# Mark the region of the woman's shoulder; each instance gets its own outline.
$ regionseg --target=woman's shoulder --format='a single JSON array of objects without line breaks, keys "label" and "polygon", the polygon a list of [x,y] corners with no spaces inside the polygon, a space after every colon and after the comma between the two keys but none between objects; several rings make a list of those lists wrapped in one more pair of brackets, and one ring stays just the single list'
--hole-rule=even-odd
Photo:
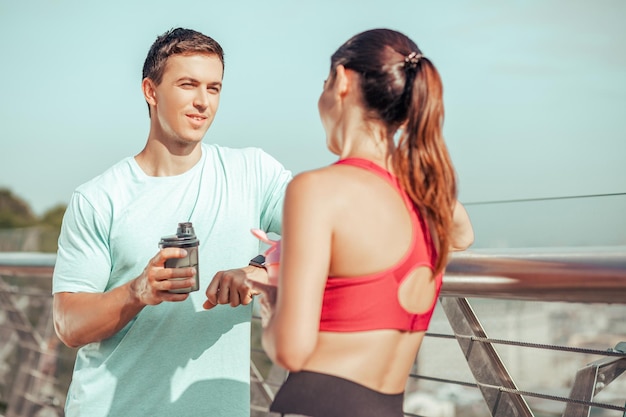
[{"label": "woman's shoulder", "polygon": [[315,211],[319,216],[323,212],[332,212],[350,207],[353,202],[354,198],[355,186],[355,182],[350,173],[346,174],[339,166],[332,165],[329,166],[302,172],[296,175],[287,186],[287,192],[286,196],[287,204],[297,206],[301,209],[306,206],[306,210]]},{"label": "woman's shoulder", "polygon": [[290,185],[294,188],[304,189],[308,191],[314,191],[323,192],[327,190],[335,190],[344,186],[355,179],[352,174],[339,166],[335,165],[331,165],[311,170],[305,171],[295,175]]}]

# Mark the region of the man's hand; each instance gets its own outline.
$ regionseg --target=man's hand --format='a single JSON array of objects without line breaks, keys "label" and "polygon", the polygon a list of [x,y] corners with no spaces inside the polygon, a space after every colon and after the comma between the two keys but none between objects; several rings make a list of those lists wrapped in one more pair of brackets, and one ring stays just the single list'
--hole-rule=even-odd
[{"label": "man's hand", "polygon": [[147,305],[157,305],[164,301],[182,301],[188,298],[189,293],[171,293],[167,291],[171,290],[180,289],[192,287],[195,283],[194,277],[196,273],[195,268],[165,268],[164,264],[167,259],[185,257],[187,253],[184,249],[176,248],[166,248],[159,251],[156,256],[151,259],[141,275],[140,275],[131,282],[131,292],[140,304]]},{"label": "man's hand", "polygon": [[[252,266],[247,266],[243,268],[217,272],[213,278],[206,291],[207,300],[204,303],[203,307],[208,310],[219,304],[229,304],[233,307],[241,305],[247,305],[252,301],[252,297],[259,293],[252,289],[248,279],[262,279],[267,280],[265,269]],[[260,276],[265,274],[265,278]]]}]

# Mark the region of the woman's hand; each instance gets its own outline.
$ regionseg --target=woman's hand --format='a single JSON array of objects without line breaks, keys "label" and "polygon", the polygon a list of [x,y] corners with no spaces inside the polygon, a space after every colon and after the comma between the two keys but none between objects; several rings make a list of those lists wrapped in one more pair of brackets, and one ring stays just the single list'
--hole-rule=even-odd
[{"label": "woman's hand", "polygon": [[259,301],[262,327],[265,328],[269,322],[275,310],[277,297],[277,287],[273,285],[253,279],[249,279],[248,283],[256,295],[255,300]]}]

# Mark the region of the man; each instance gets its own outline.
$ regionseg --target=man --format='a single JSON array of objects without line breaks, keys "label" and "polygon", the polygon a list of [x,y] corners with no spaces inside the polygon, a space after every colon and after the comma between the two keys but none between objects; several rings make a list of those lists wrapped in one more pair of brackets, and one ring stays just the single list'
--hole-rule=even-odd
[{"label": "man", "polygon": [[[249,416],[249,374],[251,290],[245,281],[246,277],[262,279],[265,270],[251,266],[238,268],[259,252],[258,242],[250,232],[251,227],[279,233],[284,190],[292,175],[259,148],[234,149],[201,143],[218,109],[224,68],[222,47],[212,39],[194,30],[178,28],[161,35],[153,44],[144,63],[142,89],[149,108],[150,130],[145,147],[137,156],[124,159],[99,176],[75,189],[64,218],[53,281],[55,329],[61,340],[70,347],[80,347],[66,404],[66,416],[158,416]],[[191,222],[200,243],[198,268],[164,268],[165,260],[185,257],[185,250],[178,248],[157,249],[161,237],[174,234],[180,222]],[[187,293],[168,292],[190,287],[199,269],[202,291]]]}]

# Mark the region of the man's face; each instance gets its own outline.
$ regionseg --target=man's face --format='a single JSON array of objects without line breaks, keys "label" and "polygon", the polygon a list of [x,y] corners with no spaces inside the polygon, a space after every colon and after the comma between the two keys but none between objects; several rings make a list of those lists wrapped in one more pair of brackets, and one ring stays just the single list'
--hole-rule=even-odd
[{"label": "man's face", "polygon": [[154,88],[154,98],[151,117],[156,118],[161,140],[178,142],[182,145],[200,142],[214,119],[218,106],[222,86],[223,68],[222,61],[215,55],[196,54],[192,55],[174,55],[168,58],[161,83]]}]

